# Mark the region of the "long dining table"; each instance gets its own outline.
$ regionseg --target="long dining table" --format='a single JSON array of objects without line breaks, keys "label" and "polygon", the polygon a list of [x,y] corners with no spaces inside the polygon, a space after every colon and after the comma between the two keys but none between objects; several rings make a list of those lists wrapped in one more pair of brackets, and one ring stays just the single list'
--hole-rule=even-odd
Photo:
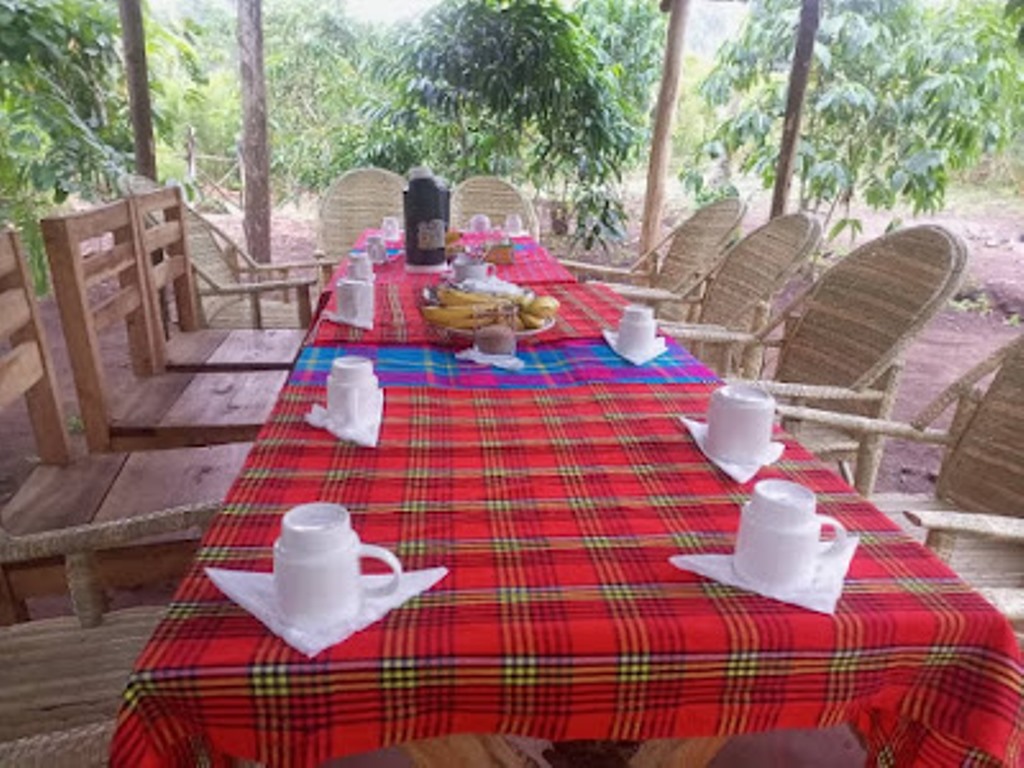
[{"label": "long dining table", "polygon": [[[851,723],[864,738],[871,765],[1024,765],[1021,656],[1010,624],[976,592],[784,431],[785,455],[750,482],[737,484],[705,459],[678,418],[702,418],[718,378],[674,340],[662,356],[642,367],[626,363],[606,346],[601,331],[615,327],[625,302],[604,286],[578,283],[539,244],[520,237],[513,264],[499,267],[498,275],[559,299],[562,308],[554,328],[519,342],[520,372],[484,367],[453,357],[461,341],[426,325],[417,298],[436,275],[407,274],[396,242],[392,261],[377,268],[375,329],[363,331],[318,318],[267,422],[127,684],[110,757],[114,766],[193,765],[201,753],[220,765],[237,756],[275,766],[305,766],[394,744],[460,733],[516,734],[555,740],[717,736]],[[363,541],[390,547],[408,569],[446,566],[445,579],[342,643],[307,659],[218,591],[203,569],[210,566],[269,572],[282,515],[296,504],[319,500],[345,504]],[[821,510],[861,537],[834,616],[820,614],[678,570],[668,560],[679,553],[730,553],[734,544],[740,510],[758,478],[792,479],[814,489]],[[307,424],[303,416],[325,400],[325,378],[333,358],[351,353],[371,357],[385,392],[384,418],[376,448],[355,447]]]}]

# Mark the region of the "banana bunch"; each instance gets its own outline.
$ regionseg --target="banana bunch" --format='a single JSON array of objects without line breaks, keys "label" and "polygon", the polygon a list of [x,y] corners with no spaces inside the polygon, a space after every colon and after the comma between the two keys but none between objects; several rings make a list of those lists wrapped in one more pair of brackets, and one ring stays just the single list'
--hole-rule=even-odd
[{"label": "banana bunch", "polygon": [[422,309],[425,319],[432,324],[453,329],[472,330],[489,325],[512,322],[517,330],[538,329],[556,315],[559,307],[559,302],[551,296],[536,296],[530,292],[513,296],[476,293],[461,290],[442,284],[436,291],[438,305],[424,305]]},{"label": "banana bunch", "polygon": [[556,298],[549,296],[534,296],[520,305],[518,319],[526,329],[536,329],[542,327],[549,319],[553,319],[557,313],[560,305]]},{"label": "banana bunch", "polygon": [[514,315],[515,305],[509,302],[491,304],[472,304],[453,306],[438,305],[434,306],[426,305],[421,308],[425,319],[431,324],[447,328],[466,330],[474,330],[485,326],[508,322],[506,319]]}]

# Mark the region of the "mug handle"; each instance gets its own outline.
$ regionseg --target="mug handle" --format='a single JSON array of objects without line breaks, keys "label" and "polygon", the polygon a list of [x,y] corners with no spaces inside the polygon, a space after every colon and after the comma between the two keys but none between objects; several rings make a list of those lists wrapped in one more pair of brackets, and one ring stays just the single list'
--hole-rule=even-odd
[{"label": "mug handle", "polygon": [[392,594],[397,589],[402,570],[402,565],[396,556],[390,551],[382,547],[374,545],[361,544],[359,550],[359,557],[376,559],[385,563],[392,570],[392,578],[385,584],[379,587],[368,587],[363,590],[365,595],[378,597]]},{"label": "mug handle", "polygon": [[844,525],[833,517],[825,515],[818,515],[821,528],[831,526],[834,530],[836,535],[834,540],[830,542],[821,542],[821,549],[818,556],[825,559],[838,555],[845,544],[847,539],[848,533]]}]

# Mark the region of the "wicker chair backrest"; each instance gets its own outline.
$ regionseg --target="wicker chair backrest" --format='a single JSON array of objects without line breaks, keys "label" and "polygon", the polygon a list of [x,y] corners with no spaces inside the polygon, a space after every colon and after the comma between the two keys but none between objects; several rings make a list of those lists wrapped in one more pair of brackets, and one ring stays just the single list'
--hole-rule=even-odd
[{"label": "wicker chair backrest", "polygon": [[358,168],[346,172],[332,183],[321,200],[319,212],[317,237],[318,249],[331,259],[336,260],[346,257],[360,234],[367,228],[380,228],[384,217],[393,216],[401,218],[403,211],[403,194],[407,182],[399,175],[387,170],[376,168]]},{"label": "wicker chair backrest", "polygon": [[539,239],[539,222],[533,206],[529,199],[514,185],[500,178],[491,176],[477,176],[466,179],[456,186],[452,193],[451,204],[451,227],[464,229],[468,227],[471,217],[477,214],[486,214],[496,228],[503,226],[507,215],[515,213],[520,215],[524,227],[534,239]]}]

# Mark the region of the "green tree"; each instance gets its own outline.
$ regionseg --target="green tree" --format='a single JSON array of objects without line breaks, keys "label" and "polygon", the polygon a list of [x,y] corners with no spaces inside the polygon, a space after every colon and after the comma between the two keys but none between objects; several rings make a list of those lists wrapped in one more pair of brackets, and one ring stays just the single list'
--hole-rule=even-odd
[{"label": "green tree", "polygon": [[0,0],[0,219],[13,221],[23,232],[29,247],[36,289],[45,290],[46,275],[36,220],[47,207],[73,193],[89,195],[98,187],[104,187],[126,164],[131,139],[117,47],[119,39],[116,6],[79,0]]},{"label": "green tree", "polygon": [[322,188],[343,171],[357,163],[356,155],[366,130],[365,104],[372,86],[367,63],[377,33],[352,21],[344,13],[343,3],[302,0],[298,2],[275,2],[270,4],[264,21],[266,40],[266,68],[272,148],[272,172],[278,182],[283,182],[290,188]]},{"label": "green tree", "polygon": [[629,95],[622,95],[602,49],[574,12],[565,11],[555,0],[460,0],[438,6],[400,40],[400,60],[391,68],[389,79],[400,84],[402,101],[391,113],[394,124],[432,140],[420,145],[431,162],[459,179],[477,171],[525,177],[538,187],[569,189],[576,212],[576,234],[587,245],[620,234],[623,213],[616,188],[640,132],[628,113]]},{"label": "green tree", "polygon": [[[917,213],[942,207],[950,174],[968,167],[1010,140],[1021,115],[1024,72],[1012,51],[1012,33],[1003,21],[1000,0],[951,3],[933,9],[914,0],[825,0],[816,43],[796,170],[802,206],[833,213],[859,195],[872,207],[889,209],[903,200]],[[751,14],[738,40],[722,48],[715,68],[701,87],[708,101],[721,110],[722,119],[703,151],[706,158],[736,162],[741,171],[756,175],[767,189],[773,184],[785,101],[786,81],[800,0],[760,0],[751,5]],[[698,193],[704,192],[704,173],[690,172],[685,180]],[[846,225],[858,226],[846,216],[830,232],[834,237]]]}]

